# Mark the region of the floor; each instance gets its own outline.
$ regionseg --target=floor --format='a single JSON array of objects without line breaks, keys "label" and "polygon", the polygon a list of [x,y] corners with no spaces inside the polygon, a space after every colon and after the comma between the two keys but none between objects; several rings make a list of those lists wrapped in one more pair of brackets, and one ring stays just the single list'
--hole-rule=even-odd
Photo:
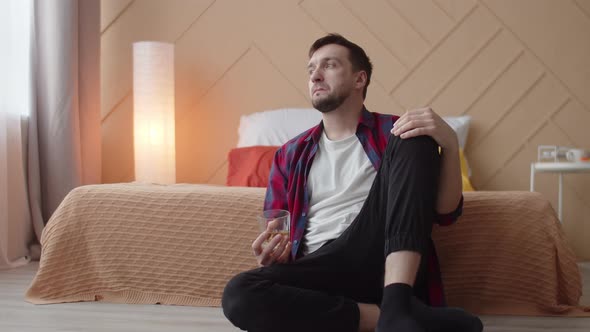
[{"label": "floor", "polygon": [[[179,332],[183,331],[200,332],[238,332],[224,317],[219,308],[203,308],[176,306],[142,305],[123,305],[92,302],[48,305],[33,305],[23,300],[24,294],[38,267],[36,262],[24,267],[6,271],[0,271],[0,332],[18,332],[41,331],[47,332],[60,331],[141,331],[148,332],[152,331]],[[495,316],[484,316],[485,331],[494,332],[530,332],[534,331],[575,332],[590,331],[590,318],[515,317]],[[581,303],[590,304],[590,262],[580,264],[584,279],[584,296]]]}]

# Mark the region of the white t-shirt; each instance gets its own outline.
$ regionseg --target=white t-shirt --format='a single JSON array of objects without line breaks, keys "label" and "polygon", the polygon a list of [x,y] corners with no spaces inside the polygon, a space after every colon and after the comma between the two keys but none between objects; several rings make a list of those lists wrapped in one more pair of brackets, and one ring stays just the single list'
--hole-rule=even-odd
[{"label": "white t-shirt", "polygon": [[311,198],[306,231],[304,239],[305,249],[304,254],[309,254],[320,248],[324,243],[341,235],[352,222],[360,211],[368,194],[376,175],[376,171],[373,166],[356,135],[337,141],[330,141],[323,132],[310,171],[307,186]]}]

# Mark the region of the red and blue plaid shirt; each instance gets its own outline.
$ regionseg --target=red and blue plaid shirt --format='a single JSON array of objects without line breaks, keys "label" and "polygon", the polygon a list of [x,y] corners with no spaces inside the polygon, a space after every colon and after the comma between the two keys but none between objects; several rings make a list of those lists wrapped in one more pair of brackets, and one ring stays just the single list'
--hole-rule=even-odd
[{"label": "red and blue plaid shirt", "polygon": [[[273,209],[283,209],[291,212],[290,238],[292,245],[291,258],[296,259],[305,232],[310,202],[310,198],[307,188],[307,179],[316,153],[323,128],[323,121],[320,124],[306,131],[284,144],[275,154],[269,177],[264,206],[264,210]],[[379,169],[393,124],[399,117],[394,115],[382,114],[370,112],[364,108],[360,117],[356,134],[375,170]],[[439,265],[434,246],[430,245],[431,250],[428,256],[428,282],[429,304],[435,306],[444,306],[445,302]],[[461,215],[463,200],[462,198],[457,209],[450,214],[440,215],[433,221],[441,225],[450,225]]]}]

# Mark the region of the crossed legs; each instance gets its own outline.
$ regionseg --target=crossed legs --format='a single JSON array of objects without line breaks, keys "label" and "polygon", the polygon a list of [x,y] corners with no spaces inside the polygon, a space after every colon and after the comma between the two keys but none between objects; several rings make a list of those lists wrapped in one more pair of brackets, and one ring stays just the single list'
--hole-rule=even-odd
[{"label": "crossed legs", "polygon": [[[378,331],[481,331],[476,329],[463,329],[463,325],[453,325],[451,329],[439,329],[440,325],[428,326],[422,321],[438,316],[414,297],[415,293],[424,293],[424,285],[415,285],[417,275],[422,280],[424,273],[422,255],[427,252],[434,214],[440,160],[436,143],[428,137],[419,137],[403,140],[392,135],[378,173],[363,207],[356,219],[340,237],[311,254],[288,264],[280,264],[256,269],[236,275],[227,285],[222,300],[224,313],[233,324],[242,329],[253,332],[290,331],[346,331],[355,332],[364,327],[371,328],[375,323],[375,312],[379,310]],[[464,315],[455,318],[467,321],[480,321],[475,317],[461,311]]]}]

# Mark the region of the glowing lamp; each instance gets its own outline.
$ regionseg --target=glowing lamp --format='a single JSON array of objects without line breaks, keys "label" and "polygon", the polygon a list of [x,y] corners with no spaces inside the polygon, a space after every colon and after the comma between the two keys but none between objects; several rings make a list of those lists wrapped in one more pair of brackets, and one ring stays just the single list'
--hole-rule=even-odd
[{"label": "glowing lamp", "polygon": [[133,96],[135,181],[167,184],[176,183],[175,142],[174,59],[174,45],[169,43],[146,41],[133,43]]}]

